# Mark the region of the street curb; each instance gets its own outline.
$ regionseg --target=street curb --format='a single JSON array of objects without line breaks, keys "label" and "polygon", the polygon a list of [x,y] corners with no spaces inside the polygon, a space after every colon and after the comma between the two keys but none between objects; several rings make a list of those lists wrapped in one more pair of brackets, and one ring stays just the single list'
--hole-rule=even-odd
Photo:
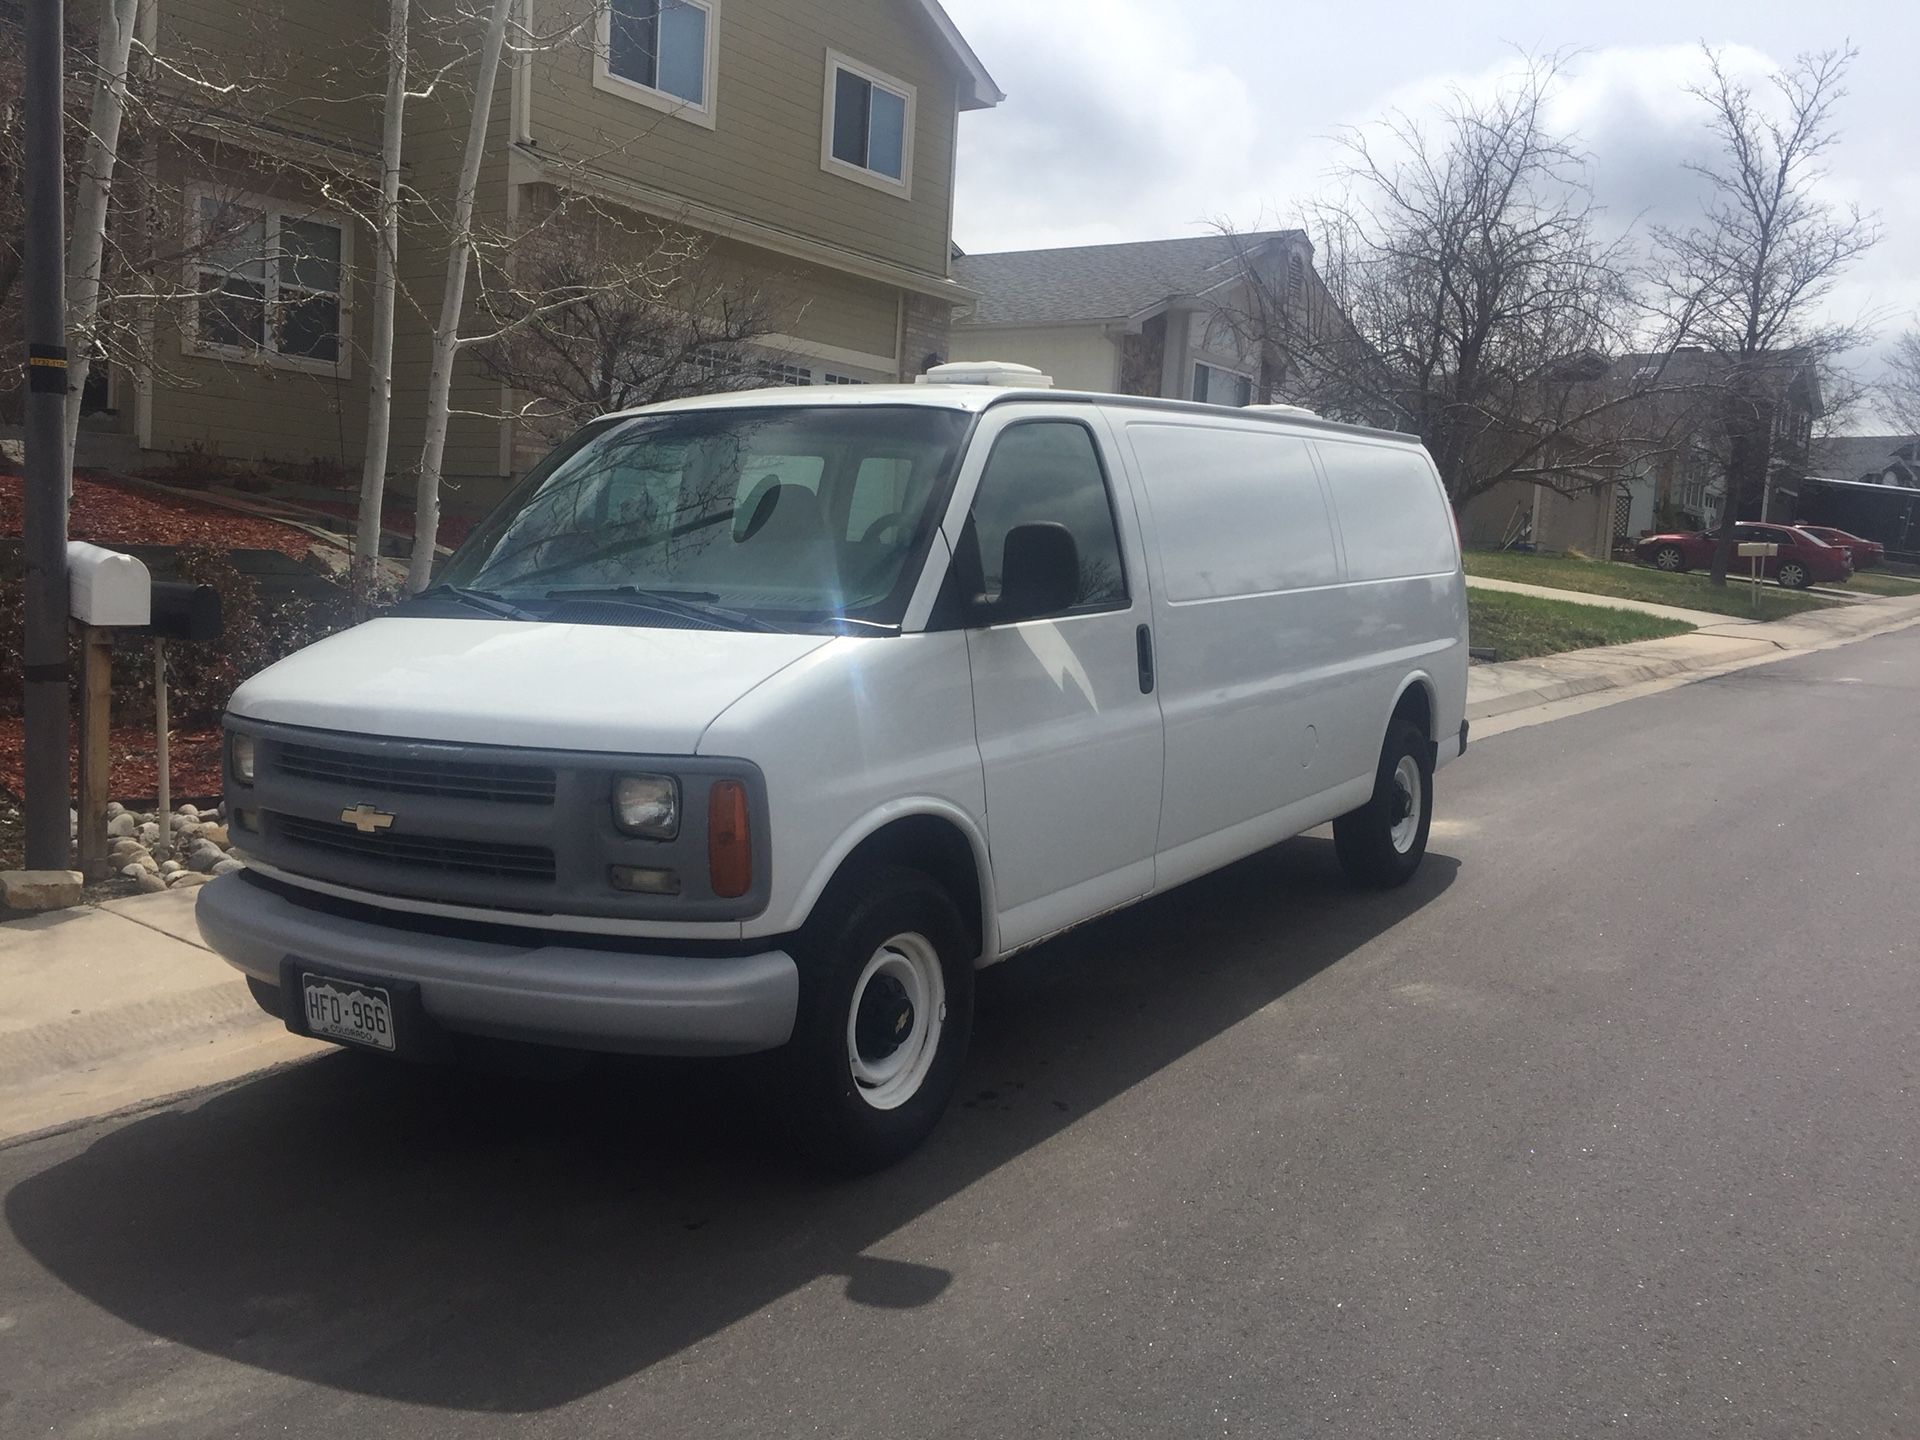
[{"label": "street curb", "polygon": [[[1920,600],[1895,600],[1815,612],[1765,624],[1735,622],[1722,630],[1706,627],[1684,636],[1479,667],[1469,673],[1468,720],[1487,720],[1554,703],[1650,682],[1771,662],[1920,625]],[[1529,667],[1543,672],[1541,684],[1473,697],[1474,678],[1494,671],[1509,678]],[[1726,642],[1703,651],[1697,643],[1703,639]]]}]

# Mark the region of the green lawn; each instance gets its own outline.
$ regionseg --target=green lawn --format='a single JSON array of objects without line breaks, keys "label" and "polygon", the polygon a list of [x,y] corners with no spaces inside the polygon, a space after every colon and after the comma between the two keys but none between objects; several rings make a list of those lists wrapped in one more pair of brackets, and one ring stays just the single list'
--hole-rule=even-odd
[{"label": "green lawn", "polygon": [[1852,591],[1881,596],[1903,596],[1920,595],[1920,581],[1876,570],[1857,572],[1842,588]]},{"label": "green lawn", "polygon": [[[1711,587],[1704,572],[1670,574],[1631,564],[1592,561],[1563,556],[1510,552],[1468,551],[1464,564],[1469,575],[1567,590],[1606,595],[1746,618],[1754,616],[1748,582],[1731,582],[1724,588]],[[1774,620],[1839,602],[1786,590],[1769,582],[1762,582],[1759,619]]]},{"label": "green lawn", "polygon": [[1470,587],[1468,593],[1470,645],[1495,649],[1501,662],[1688,633],[1694,628],[1683,622],[1632,611],[1611,609]]}]

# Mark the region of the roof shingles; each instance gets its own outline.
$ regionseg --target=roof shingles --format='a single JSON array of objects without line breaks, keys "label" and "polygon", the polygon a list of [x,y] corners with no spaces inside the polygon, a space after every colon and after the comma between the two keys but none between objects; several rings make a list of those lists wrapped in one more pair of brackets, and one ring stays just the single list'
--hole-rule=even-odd
[{"label": "roof shingles", "polygon": [[1305,238],[1300,231],[1269,231],[1230,236],[1218,234],[1167,240],[967,255],[954,259],[953,278],[982,297],[971,313],[956,317],[956,328],[995,326],[1038,326],[1121,320],[1136,316],[1173,297],[1197,295],[1232,276],[1241,256],[1250,249],[1284,237]]}]

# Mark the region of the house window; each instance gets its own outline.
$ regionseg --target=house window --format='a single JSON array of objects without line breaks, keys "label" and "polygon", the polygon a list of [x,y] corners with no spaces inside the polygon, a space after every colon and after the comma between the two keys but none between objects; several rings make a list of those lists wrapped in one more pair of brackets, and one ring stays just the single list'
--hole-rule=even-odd
[{"label": "house window", "polygon": [[1193,398],[1200,402],[1226,406],[1244,407],[1252,404],[1252,381],[1249,376],[1205,363],[1196,363],[1194,369]]},{"label": "house window", "polygon": [[812,370],[786,362],[756,358],[748,354],[727,351],[716,347],[700,349],[692,358],[693,367],[707,380],[716,383],[750,380],[769,386],[810,386],[813,382]]},{"label": "house window", "polygon": [[904,193],[910,188],[915,92],[912,86],[829,51],[827,67],[822,166],[828,170],[886,190]]},{"label": "house window", "polygon": [[348,235],[342,224],[309,213],[284,210],[267,201],[230,202],[203,193],[195,201],[200,241],[192,266],[197,299],[190,347],[204,353],[244,357],[266,355],[289,364],[334,370],[344,367],[346,355],[343,301]]},{"label": "house window", "polygon": [[826,385],[863,385],[870,382],[851,376],[828,371],[822,373],[821,382]]},{"label": "house window", "polygon": [[598,87],[710,127],[713,123],[713,93],[718,0],[608,0],[600,15],[600,44],[595,67],[595,82]]}]

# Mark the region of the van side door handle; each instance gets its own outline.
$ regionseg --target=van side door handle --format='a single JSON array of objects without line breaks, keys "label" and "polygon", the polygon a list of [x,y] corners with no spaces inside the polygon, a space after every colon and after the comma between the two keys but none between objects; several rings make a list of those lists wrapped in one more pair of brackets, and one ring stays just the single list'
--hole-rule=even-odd
[{"label": "van side door handle", "polygon": [[1143,623],[1136,628],[1136,645],[1140,691],[1143,695],[1153,693],[1155,682],[1153,644],[1150,627]]}]

